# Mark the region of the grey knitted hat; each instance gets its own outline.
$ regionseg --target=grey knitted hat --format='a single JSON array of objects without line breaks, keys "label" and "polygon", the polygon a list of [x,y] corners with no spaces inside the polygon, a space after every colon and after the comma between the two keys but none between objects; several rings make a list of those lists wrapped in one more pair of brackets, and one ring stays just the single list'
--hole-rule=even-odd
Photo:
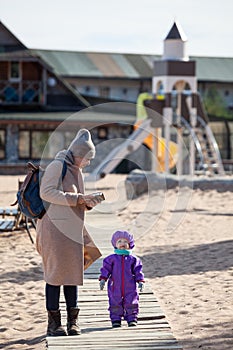
[{"label": "grey knitted hat", "polygon": [[68,149],[69,150],[71,151],[74,157],[79,157],[84,158],[91,159],[95,157],[95,147],[92,141],[90,132],[86,129],[80,129],[77,134],[73,141],[71,143]]}]

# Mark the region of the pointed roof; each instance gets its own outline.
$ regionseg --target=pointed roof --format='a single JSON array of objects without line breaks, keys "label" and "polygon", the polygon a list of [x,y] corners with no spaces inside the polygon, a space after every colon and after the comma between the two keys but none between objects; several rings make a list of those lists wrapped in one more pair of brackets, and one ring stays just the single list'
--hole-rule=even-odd
[{"label": "pointed roof", "polygon": [[187,41],[187,38],[183,30],[180,25],[177,21],[175,21],[166,38],[164,39],[166,40],[175,39],[179,39],[183,41]]},{"label": "pointed roof", "polygon": [[25,50],[28,48],[8,29],[0,20],[0,52],[11,52],[19,50]]}]

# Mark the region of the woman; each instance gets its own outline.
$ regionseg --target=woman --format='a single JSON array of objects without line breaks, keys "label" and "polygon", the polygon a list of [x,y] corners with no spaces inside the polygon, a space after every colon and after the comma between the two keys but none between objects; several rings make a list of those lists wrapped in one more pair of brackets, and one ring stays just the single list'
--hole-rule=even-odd
[{"label": "woman", "polygon": [[[48,314],[48,322],[47,335],[57,336],[64,335],[77,335],[81,334],[78,322],[79,309],[77,306],[77,286],[83,284],[83,273],[86,268],[102,255],[100,253],[86,229],[84,223],[85,210],[89,210],[96,206],[101,200],[93,194],[84,195],[84,187],[82,169],[86,166],[90,164],[90,160],[95,157],[95,148],[88,130],[82,128],[77,134],[67,150],[60,151],[46,169],[41,182],[40,192],[41,198],[50,204],[46,213],[37,224],[37,249],[42,258],[45,283],[46,307]],[[61,323],[61,316],[59,308],[60,287],[63,286],[67,312],[67,334]],[[67,168],[64,178],[61,176],[64,162],[66,162]]]}]

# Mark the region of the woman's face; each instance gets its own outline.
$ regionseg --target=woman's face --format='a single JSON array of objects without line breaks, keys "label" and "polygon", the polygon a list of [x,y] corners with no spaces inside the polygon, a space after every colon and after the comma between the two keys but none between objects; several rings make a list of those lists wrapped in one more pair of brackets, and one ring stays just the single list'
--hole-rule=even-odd
[{"label": "woman's face", "polygon": [[85,168],[86,166],[90,165],[90,161],[91,161],[90,159],[78,157],[74,157],[74,164],[80,168],[81,169]]}]

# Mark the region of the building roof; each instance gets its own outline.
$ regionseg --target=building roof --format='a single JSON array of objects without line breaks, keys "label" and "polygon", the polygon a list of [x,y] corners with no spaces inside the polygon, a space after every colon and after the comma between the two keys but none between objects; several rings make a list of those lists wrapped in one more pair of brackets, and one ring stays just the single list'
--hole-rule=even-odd
[{"label": "building roof", "polygon": [[[122,53],[83,52],[48,50],[28,50],[26,46],[19,41],[11,31],[0,21],[0,59],[9,59],[14,56],[17,57],[17,52],[14,50],[20,50],[19,54],[22,58],[27,59],[38,56],[50,67],[61,77],[66,77],[73,78],[78,77],[91,78],[140,79],[144,78],[151,79],[153,74],[153,66],[154,60],[161,60],[161,55],[132,54]],[[196,61],[197,75],[198,81],[233,82],[233,58],[211,57],[196,57],[194,56],[189,58]],[[180,39],[185,41],[186,37],[178,21],[175,21],[165,40],[170,39]]]},{"label": "building roof", "polygon": [[115,113],[91,110],[86,109],[75,113],[71,111],[72,112],[53,112],[15,113],[0,113],[0,121],[2,122],[6,121],[7,122],[11,121],[18,122],[36,122],[38,125],[38,122],[44,123],[45,121],[48,122],[57,123],[66,122],[67,124],[74,123],[79,123],[83,125],[97,125],[117,123],[118,124],[128,124],[133,125],[136,118],[135,113],[130,114],[128,113]]},{"label": "building roof", "polygon": [[[161,55],[124,54],[116,53],[82,52],[48,50],[32,50],[42,58],[48,65],[52,66],[55,72],[63,77],[106,78],[143,79],[141,78],[151,79],[153,72],[153,64],[155,60],[161,60]],[[233,58],[215,57],[201,57],[191,56],[190,59],[196,61],[196,73],[198,81],[212,81],[233,83]]]},{"label": "building roof", "polygon": [[34,50],[42,59],[54,68],[57,74],[68,77],[88,77],[105,78],[109,77],[120,78],[132,78],[151,77],[154,59],[159,59],[160,56],[156,55],[152,56],[148,55],[126,54],[112,53],[90,52],[59,51],[53,50]]},{"label": "building roof", "polygon": [[196,62],[196,74],[198,81],[223,82],[232,83],[233,81],[233,58],[217,57],[190,57],[190,60],[195,60]]},{"label": "building roof", "polygon": [[28,48],[8,29],[0,20],[0,52],[4,52],[21,50],[24,49],[26,50]]}]

